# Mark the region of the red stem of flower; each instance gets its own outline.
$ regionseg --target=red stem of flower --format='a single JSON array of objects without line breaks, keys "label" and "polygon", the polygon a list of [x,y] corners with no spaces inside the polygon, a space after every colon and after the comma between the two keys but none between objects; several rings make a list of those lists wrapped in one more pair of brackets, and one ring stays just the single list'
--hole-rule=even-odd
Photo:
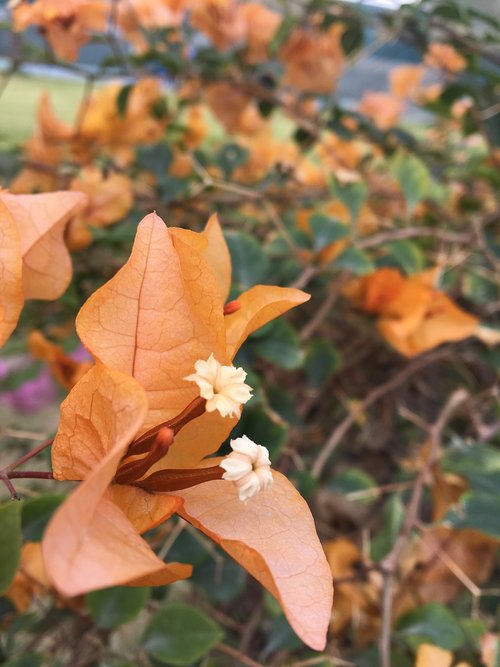
[{"label": "red stem of flower", "polygon": [[53,479],[53,472],[37,471],[13,471],[7,473],[7,479],[22,479],[26,478],[41,479]]},{"label": "red stem of flower", "polygon": [[143,477],[151,467],[165,455],[172,444],[174,440],[174,431],[167,427],[162,427],[156,435],[150,450],[145,457],[122,464],[118,470],[115,477],[115,482],[123,484],[129,484]]},{"label": "red stem of flower", "polygon": [[144,489],[150,492],[169,492],[176,491],[198,485],[205,482],[221,479],[225,471],[219,466],[196,469],[165,469],[154,473],[143,480],[133,482],[133,485]]},{"label": "red stem of flower", "polygon": [[186,423],[200,416],[205,412],[206,400],[198,396],[177,416],[154,427],[142,435],[129,446],[126,456],[141,454],[149,451],[160,429],[165,428],[171,429],[175,436]]}]

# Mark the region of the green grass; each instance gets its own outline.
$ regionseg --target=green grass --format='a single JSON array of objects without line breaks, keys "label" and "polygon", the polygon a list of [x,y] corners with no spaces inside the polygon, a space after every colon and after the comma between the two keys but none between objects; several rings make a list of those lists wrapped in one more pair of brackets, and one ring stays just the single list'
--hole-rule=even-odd
[{"label": "green grass", "polygon": [[33,77],[25,75],[15,75],[10,80],[0,98],[0,149],[8,149],[14,147],[27,140],[34,132],[37,122],[37,108],[43,91],[49,90],[53,107],[57,117],[69,122],[73,120],[83,94],[83,84],[79,82]]}]

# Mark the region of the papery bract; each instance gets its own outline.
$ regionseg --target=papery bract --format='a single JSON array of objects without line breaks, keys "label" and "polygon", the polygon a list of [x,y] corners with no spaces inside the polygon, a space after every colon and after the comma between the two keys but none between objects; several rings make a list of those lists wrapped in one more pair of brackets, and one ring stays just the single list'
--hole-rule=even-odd
[{"label": "papery bract", "polygon": [[[60,427],[53,447],[53,468],[56,479],[86,479],[52,519],[43,543],[47,566],[58,587],[74,594],[117,583],[143,581],[150,567],[149,583],[161,583],[161,578],[186,576],[174,563],[166,573],[155,571],[156,556],[147,557],[143,543],[137,535],[177,512],[221,545],[279,599],[292,626],[307,644],[319,649],[324,646],[331,605],[331,576],[307,506],[293,486],[276,472],[275,484],[244,504],[239,500],[236,486],[221,479],[223,470],[216,465],[220,459],[202,459],[217,450],[237,420],[206,412],[186,423],[166,444],[166,454],[146,471],[143,479],[128,478],[125,471],[133,469],[134,457],[127,459],[113,484],[120,461],[131,443],[150,438],[157,444],[154,428],[201,401],[195,384],[183,379],[193,371],[195,362],[212,354],[223,363],[229,363],[245,338],[258,327],[308,298],[295,289],[256,286],[238,298],[240,308],[226,317],[222,314],[231,272],[226,252],[213,252],[225,243],[214,218],[203,235],[179,229],[168,230],[159,217],[152,213],[141,222],[129,262],[82,307],[77,324],[79,335],[98,363],[79,381],[62,406]],[[166,492],[162,481],[184,475],[200,477],[214,469],[219,481],[206,482],[181,491]],[[112,565],[111,554],[120,551],[118,562]],[[133,551],[137,550],[137,569],[133,563]],[[215,273],[209,262],[215,260]]]},{"label": "papery bract", "polygon": [[82,193],[62,191],[48,194],[18,195],[0,192],[0,269],[2,297],[2,304],[0,308],[0,346],[5,342],[15,327],[25,299],[46,299],[50,300],[60,297],[70,282],[72,272],[70,256],[64,243],[64,229],[70,217],[84,204],[86,197]]}]

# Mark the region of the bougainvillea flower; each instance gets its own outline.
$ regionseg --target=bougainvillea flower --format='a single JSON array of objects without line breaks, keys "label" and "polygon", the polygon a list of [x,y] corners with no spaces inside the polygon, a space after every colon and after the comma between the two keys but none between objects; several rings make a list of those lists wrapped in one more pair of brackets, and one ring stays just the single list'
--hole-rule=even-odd
[{"label": "bougainvillea flower", "polygon": [[62,2],[58,0],[37,0],[31,3],[23,1],[16,3],[13,9],[14,28],[18,31],[24,31],[29,26],[37,26],[46,37],[54,52],[59,58],[72,61],[76,59],[80,48],[89,41],[92,31],[104,31],[109,8],[108,3],[101,0],[66,0]]},{"label": "bougainvillea flower", "polygon": [[341,74],[344,61],[341,39],[345,29],[340,23],[335,23],[325,30],[296,28],[280,50],[278,56],[285,69],[284,78],[284,83],[304,92],[331,93],[334,89]]},{"label": "bougainvillea flower", "polygon": [[[61,408],[61,422],[52,450],[53,473],[56,479],[85,480],[55,514],[45,534],[43,547],[47,569],[57,588],[66,596],[120,583],[143,582],[158,584],[188,576],[190,567],[161,562],[138,535],[163,521],[175,512],[205,533],[251,573],[279,600],[296,633],[313,648],[323,648],[331,607],[331,576],[307,505],[290,482],[275,471],[272,486],[263,470],[259,493],[242,503],[236,483],[223,479],[222,458],[209,458],[227,437],[239,417],[223,417],[218,410],[207,412],[197,383],[188,379],[199,360],[207,361],[212,353],[220,364],[228,366],[248,334],[309,297],[299,290],[260,285],[250,289],[224,309],[230,286],[230,256],[215,216],[202,234],[180,229],[168,229],[155,213],[141,221],[131,256],[125,266],[84,304],[77,319],[78,334],[97,362],[71,391]],[[263,456],[251,457],[252,470],[268,465]]]},{"label": "bougainvillea flower", "polygon": [[98,167],[91,166],[83,168],[77,178],[71,181],[70,189],[85,193],[88,197],[87,205],[70,223],[66,239],[68,246],[71,250],[80,249],[90,244],[92,237],[89,227],[95,227],[102,228],[113,224],[123,219],[129,211],[133,203],[132,183],[129,177],[124,174],[110,172],[106,176]]},{"label": "bougainvillea flower", "polygon": [[391,94],[382,92],[367,91],[363,96],[359,105],[359,111],[372,120],[376,127],[383,131],[389,130],[397,124],[404,109],[404,103],[402,99]]},{"label": "bougainvillea flower", "polygon": [[455,74],[463,70],[467,67],[467,62],[463,56],[450,44],[442,43],[431,43],[429,46],[424,59],[425,64],[431,67],[444,70]]},{"label": "bougainvillea flower", "polygon": [[382,268],[348,287],[347,295],[365,311],[379,315],[378,324],[379,331],[393,347],[406,356],[413,356],[434,348],[443,343],[459,341],[471,336],[476,336],[488,345],[500,343],[500,332],[482,326],[478,318],[468,313],[455,304],[446,294],[435,286],[440,273],[436,268],[406,277],[396,269]]},{"label": "bougainvillea flower", "polygon": [[70,217],[76,213],[85,202],[86,198],[83,193],[62,191],[47,194],[19,195],[0,193],[0,346],[4,344],[16,326],[25,299],[55,299],[62,295],[69,283],[72,274],[71,261],[63,239],[65,227]]}]

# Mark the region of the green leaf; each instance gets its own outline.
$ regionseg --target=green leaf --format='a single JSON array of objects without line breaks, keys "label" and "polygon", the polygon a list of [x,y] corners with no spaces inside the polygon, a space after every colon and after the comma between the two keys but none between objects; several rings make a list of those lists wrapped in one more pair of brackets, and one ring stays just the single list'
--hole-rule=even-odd
[{"label": "green leaf", "polygon": [[304,368],[305,368],[309,386],[315,389],[319,388],[324,385],[334,372],[340,368],[341,364],[341,355],[337,348],[329,342],[325,340],[316,340],[311,343],[307,351]]},{"label": "green leaf", "polygon": [[2,662],[3,667],[40,667],[44,664],[45,660],[45,655],[38,653],[31,652],[16,658],[14,658],[5,662]]},{"label": "green leaf", "polygon": [[500,487],[500,451],[494,447],[478,444],[473,445],[463,445],[453,446],[447,449],[445,458],[442,462],[442,466],[445,471],[465,477],[469,483],[470,489],[480,494],[498,495]]},{"label": "green leaf", "polygon": [[149,599],[150,595],[150,588],[146,587],[132,587],[118,586],[92,592],[87,595],[87,604],[91,617],[99,627],[107,629],[113,628],[128,622],[135,618],[145,606]]},{"label": "green leaf", "polygon": [[[368,491],[377,487],[377,483],[372,477],[362,470],[358,468],[348,468],[335,477],[328,486],[328,490],[339,494],[344,495],[361,491],[363,492]],[[362,502],[370,502],[377,497],[376,490],[371,494],[367,494],[362,500]]]},{"label": "green leaf", "polygon": [[129,98],[133,88],[135,84],[127,84],[122,87],[119,92],[116,101],[117,108],[118,114],[122,117],[126,115]]},{"label": "green leaf", "polygon": [[238,595],[242,592],[247,578],[246,571],[233,560],[228,558],[224,558],[221,553],[220,559],[209,558],[195,569],[191,580],[200,586],[204,588],[210,600],[216,603],[226,604],[232,601]]},{"label": "green leaf", "polygon": [[15,575],[19,566],[21,547],[21,513],[22,503],[14,501],[12,501],[0,507],[0,595],[2,595],[9,586]]},{"label": "green leaf", "polygon": [[258,242],[248,234],[244,232],[231,231],[224,234],[231,254],[233,273],[233,278],[242,289],[247,289],[252,286],[263,281],[269,270],[269,261],[263,250]]},{"label": "green leaf", "polygon": [[181,603],[170,603],[152,617],[144,636],[144,648],[153,658],[161,663],[182,667],[189,666],[207,654],[223,637],[223,633],[221,629],[210,617],[191,606]]},{"label": "green leaf", "polygon": [[269,415],[260,407],[245,410],[240,421],[231,437],[238,437],[245,434],[256,443],[265,445],[268,449],[272,460],[276,460],[280,453],[286,441],[288,433],[288,429],[286,425],[271,419]]},{"label": "green leaf", "polygon": [[413,211],[416,205],[430,194],[431,188],[431,180],[429,172],[424,163],[414,155],[410,155],[400,150],[393,159],[392,164],[392,172],[400,185],[410,213]]},{"label": "green leaf", "polygon": [[173,159],[173,154],[171,149],[164,141],[156,144],[153,146],[141,147],[137,149],[137,155],[140,165],[153,173],[158,180],[160,180],[167,176],[167,171]]},{"label": "green leaf", "polygon": [[273,322],[266,335],[258,338],[253,345],[253,349],[261,356],[271,362],[287,370],[293,370],[301,367],[304,360],[304,354],[300,347],[300,339],[294,328],[285,319],[280,319]]},{"label": "green leaf", "polygon": [[297,23],[297,19],[291,15],[285,15],[280,25],[274,34],[268,46],[269,52],[271,56],[275,56],[281,47],[288,39]]},{"label": "green leaf", "polygon": [[484,493],[470,492],[463,495],[461,499],[460,506],[449,511],[443,520],[444,523],[456,529],[471,528],[480,532],[498,539],[500,536],[500,513],[498,509],[500,506],[500,494],[490,494]]},{"label": "green leaf", "polygon": [[372,541],[371,546],[371,556],[376,561],[381,561],[384,557],[391,549],[396,539],[400,533],[405,514],[405,508],[402,502],[399,494],[394,494],[385,504],[383,512],[383,521],[381,529]]},{"label": "green leaf", "polygon": [[464,644],[466,637],[459,620],[450,610],[440,603],[429,603],[403,616],[398,623],[396,630],[398,636],[405,639],[414,649],[423,643],[430,643],[451,651],[458,649]]},{"label": "green leaf", "polygon": [[367,198],[368,194],[368,188],[364,182],[359,182],[357,183],[347,184],[342,186],[337,184],[336,189],[336,193],[338,197],[348,208],[351,216],[351,220],[355,221],[358,217],[361,209]]},{"label": "green leaf", "polygon": [[424,255],[418,245],[411,241],[407,240],[400,240],[389,243],[388,246],[390,255],[403,270],[408,274],[414,273],[423,270],[425,263]]},{"label": "green leaf", "polygon": [[22,507],[22,527],[23,537],[25,541],[41,541],[45,528],[57,507],[62,503],[65,498],[65,494],[55,494],[51,495],[42,496],[24,501]]},{"label": "green leaf", "polygon": [[321,213],[315,213],[310,218],[309,223],[313,236],[313,249],[317,252],[334,242],[347,237],[351,234],[347,225]]},{"label": "green leaf", "polygon": [[216,164],[221,168],[227,178],[237,167],[239,167],[247,161],[249,155],[249,151],[235,143],[231,143],[224,146],[219,150],[215,158]]},{"label": "green leaf", "polygon": [[336,258],[332,264],[333,267],[346,269],[357,275],[364,275],[372,272],[375,268],[374,264],[368,255],[364,251],[349,246],[341,255]]}]

